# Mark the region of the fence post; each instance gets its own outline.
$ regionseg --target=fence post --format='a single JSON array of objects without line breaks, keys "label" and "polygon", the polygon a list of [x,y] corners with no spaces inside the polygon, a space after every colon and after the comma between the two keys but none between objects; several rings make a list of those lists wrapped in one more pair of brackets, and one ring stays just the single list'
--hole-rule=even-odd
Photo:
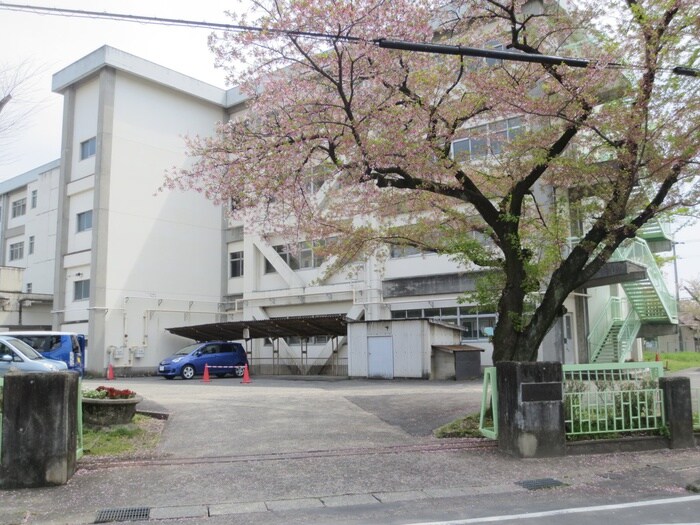
[{"label": "fence post", "polygon": [[498,418],[498,437],[499,449],[512,455],[523,458],[564,456],[566,452],[564,407],[561,362],[502,362],[496,364],[497,374],[497,387],[499,399]]},{"label": "fence post", "polygon": [[78,374],[74,372],[58,372],[54,373],[8,373],[4,378],[2,445],[0,453],[0,489],[38,487],[65,484],[76,471],[78,430]]},{"label": "fence post", "polygon": [[663,377],[659,379],[659,385],[662,390],[666,423],[670,433],[670,448],[691,448],[695,447],[695,439],[693,431],[692,408],[690,383],[690,379],[686,377]]}]

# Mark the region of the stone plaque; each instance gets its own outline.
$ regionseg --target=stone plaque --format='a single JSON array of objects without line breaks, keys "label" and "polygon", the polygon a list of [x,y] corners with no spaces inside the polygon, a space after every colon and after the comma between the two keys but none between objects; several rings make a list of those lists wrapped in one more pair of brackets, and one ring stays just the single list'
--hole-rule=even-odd
[{"label": "stone plaque", "polygon": [[521,383],[521,396],[522,402],[562,401],[563,397],[563,392],[562,383],[558,382],[544,382],[540,383]]}]

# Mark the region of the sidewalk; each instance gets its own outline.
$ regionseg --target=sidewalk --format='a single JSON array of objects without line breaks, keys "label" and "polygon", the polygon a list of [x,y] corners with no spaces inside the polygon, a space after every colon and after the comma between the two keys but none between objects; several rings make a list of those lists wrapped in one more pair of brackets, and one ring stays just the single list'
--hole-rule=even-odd
[{"label": "sidewalk", "polygon": [[301,522],[314,522],[316,513],[352,509],[352,514],[395,512],[398,505],[417,515],[433,508],[466,505],[478,498],[485,512],[490,505],[512,505],[542,496],[518,484],[523,481],[551,478],[564,484],[555,495],[563,501],[607,502],[614,498],[671,497],[687,494],[685,485],[700,478],[700,456],[696,450],[612,454],[545,459],[517,460],[500,454],[491,443],[478,440],[437,440],[430,435],[431,429],[479,408],[481,382],[375,381],[298,381],[253,378],[252,385],[241,385],[238,379],[215,379],[210,383],[144,379],[116,380],[114,386],[136,390],[144,397],[143,408],[165,410],[171,413],[154,460],[106,463],[89,469],[82,466],[66,486],[0,492],[0,523],[93,523],[100,511],[141,507],[151,520],[170,518],[193,518],[192,523],[224,523],[286,522],[294,512],[309,512]]}]

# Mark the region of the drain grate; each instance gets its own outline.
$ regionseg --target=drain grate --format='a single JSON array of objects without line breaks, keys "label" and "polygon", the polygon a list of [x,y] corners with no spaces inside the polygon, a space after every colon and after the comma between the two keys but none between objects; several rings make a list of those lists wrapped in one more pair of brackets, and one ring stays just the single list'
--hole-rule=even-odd
[{"label": "drain grate", "polygon": [[150,516],[150,507],[131,507],[129,508],[119,508],[100,510],[94,522],[95,524],[102,523],[132,521],[149,520]]},{"label": "drain grate", "polygon": [[520,481],[515,483],[529,490],[534,490],[564,486],[565,484],[558,480],[551,478],[544,478],[540,479],[537,479]]}]

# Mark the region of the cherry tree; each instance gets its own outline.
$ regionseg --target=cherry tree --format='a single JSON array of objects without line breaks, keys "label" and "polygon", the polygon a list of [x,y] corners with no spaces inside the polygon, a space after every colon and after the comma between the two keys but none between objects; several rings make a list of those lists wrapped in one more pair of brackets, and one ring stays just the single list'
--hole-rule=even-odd
[{"label": "cherry tree", "polygon": [[[698,153],[700,149],[700,78],[672,74],[673,66],[693,67],[698,59],[699,6],[695,0],[631,0],[562,7],[551,0],[391,0],[315,0],[254,0],[247,15],[231,14],[234,24],[263,29],[215,34],[210,41],[218,64],[229,71],[229,80],[249,97],[245,107],[233,109],[229,122],[220,123],[212,136],[188,138],[191,167],[169,173],[165,186],[199,191],[216,202],[232,202],[234,215],[262,234],[325,240],[336,270],[395,244],[413,246],[453,256],[469,270],[484,270],[478,300],[492,301],[499,315],[493,338],[495,360],[536,360],[538,347],[561,311],[566,297],[592,278],[620,245],[651,219],[697,203]],[[589,60],[587,68],[384,49],[378,45],[379,39],[482,48],[502,48],[530,55],[580,56]]]}]

